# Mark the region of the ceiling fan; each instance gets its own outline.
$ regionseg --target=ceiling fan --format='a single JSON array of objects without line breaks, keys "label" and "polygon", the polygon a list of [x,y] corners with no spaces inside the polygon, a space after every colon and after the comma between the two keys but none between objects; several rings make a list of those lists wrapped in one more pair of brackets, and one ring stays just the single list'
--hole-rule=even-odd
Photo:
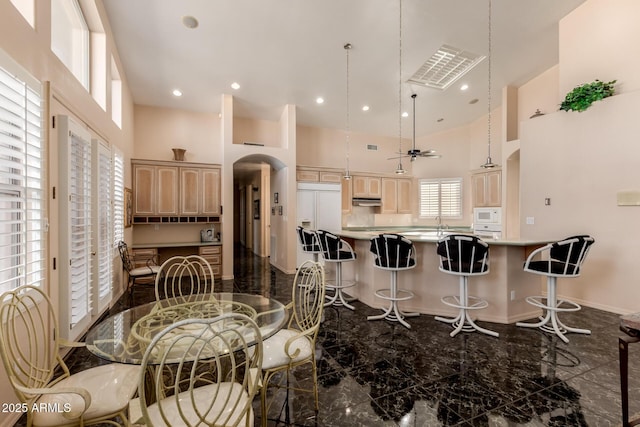
[{"label": "ceiling fan", "polygon": [[415,101],[417,96],[414,92],[411,96],[413,100],[413,129],[412,148],[405,153],[403,152],[396,153],[401,155],[397,157],[388,158],[391,159],[398,159],[403,158],[410,157],[410,161],[415,161],[416,157],[433,158],[439,158],[442,156],[435,151],[430,149],[423,151],[416,149],[415,140],[416,142],[415,133],[415,117],[416,119],[415,110]]}]

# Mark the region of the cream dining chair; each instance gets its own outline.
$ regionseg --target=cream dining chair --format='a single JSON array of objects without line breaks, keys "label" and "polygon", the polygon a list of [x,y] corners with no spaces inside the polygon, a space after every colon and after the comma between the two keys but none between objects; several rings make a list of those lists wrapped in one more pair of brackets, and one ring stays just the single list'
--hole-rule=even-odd
[{"label": "cream dining chair", "polygon": [[[11,385],[27,412],[27,426],[78,426],[104,423],[121,426],[112,419],[119,416],[125,424],[130,425],[126,415],[129,401],[135,394],[140,370],[139,366],[114,363],[91,368],[72,375],[59,353],[59,346],[63,344],[60,339],[53,307],[48,297],[39,287],[24,286],[0,295],[0,354]],[[58,365],[62,373],[53,377]],[[68,346],[82,346],[82,343],[68,343]],[[47,407],[46,411],[32,410]]]},{"label": "cream dining chair", "polygon": [[166,260],[161,266],[155,282],[155,292],[156,300],[171,298],[175,299],[176,303],[187,302],[193,302],[193,296],[199,295],[203,298],[209,298],[214,291],[214,279],[213,272],[210,265],[207,260],[200,256],[196,255],[190,255],[188,256],[175,256]]},{"label": "cream dining chair", "polygon": [[[262,341],[260,330],[254,321],[247,316],[238,313],[224,315],[210,319],[187,319],[176,323],[165,329],[153,339],[142,360],[142,373],[152,372],[153,378],[150,382],[145,374],[140,375],[139,390],[142,418],[147,427],[168,426],[252,426],[254,422],[252,400],[260,385],[260,368],[262,361]],[[150,403],[149,398],[156,402]]]},{"label": "cream dining chair", "polygon": [[[286,329],[282,329],[264,341],[264,352],[262,368],[263,372],[263,383],[261,393],[261,412],[262,426],[266,426],[269,408],[267,404],[267,392],[273,377],[280,372],[286,371],[286,382],[285,389],[310,392],[314,394],[316,415],[319,409],[317,372],[315,357],[315,345],[323,312],[325,293],[325,279],[324,270],[321,264],[311,261],[307,261],[299,266],[293,283],[292,296],[292,302],[286,306],[290,311],[289,323]],[[290,386],[289,376],[291,370],[305,364],[311,364],[313,383],[313,389],[307,389]],[[283,387],[280,383],[272,385],[278,387]]]}]

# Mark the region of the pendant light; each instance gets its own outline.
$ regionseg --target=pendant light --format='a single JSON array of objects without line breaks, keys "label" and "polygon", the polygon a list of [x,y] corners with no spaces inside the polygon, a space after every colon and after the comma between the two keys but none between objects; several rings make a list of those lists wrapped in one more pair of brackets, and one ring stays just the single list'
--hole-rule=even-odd
[{"label": "pendant light", "polygon": [[399,108],[398,115],[399,146],[399,154],[400,152],[399,162],[397,167],[395,171],[396,174],[401,175],[406,173],[403,167],[402,162],[402,93],[402,0],[399,0],[399,81],[398,104]]},{"label": "pendant light", "polygon": [[350,115],[349,92],[349,52],[353,46],[349,43],[346,43],[343,47],[346,53],[346,169],[344,174],[343,179],[347,180],[351,179],[349,164],[350,138]]},{"label": "pendant light", "polygon": [[491,65],[492,57],[492,29],[491,14],[492,16],[491,7],[491,0],[488,0],[488,70],[488,92],[487,96],[488,122],[488,134],[487,139],[488,155],[485,163],[480,167],[488,169],[494,168],[500,165],[493,163],[491,156],[491,73],[492,69]]}]

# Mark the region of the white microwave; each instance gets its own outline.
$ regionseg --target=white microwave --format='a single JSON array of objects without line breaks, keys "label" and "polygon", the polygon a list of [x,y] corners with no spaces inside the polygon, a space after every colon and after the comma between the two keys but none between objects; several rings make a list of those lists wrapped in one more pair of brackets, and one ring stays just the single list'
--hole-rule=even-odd
[{"label": "white microwave", "polygon": [[474,208],[473,213],[473,220],[474,226],[485,225],[502,225],[502,209],[499,207],[486,207],[484,208]]}]

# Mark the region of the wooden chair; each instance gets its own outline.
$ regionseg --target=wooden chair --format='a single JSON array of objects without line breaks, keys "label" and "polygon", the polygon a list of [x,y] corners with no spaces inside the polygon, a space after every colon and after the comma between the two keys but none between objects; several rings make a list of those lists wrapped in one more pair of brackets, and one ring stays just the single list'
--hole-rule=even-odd
[{"label": "wooden chair", "polygon": [[[105,423],[117,426],[122,425],[111,420],[118,416],[128,425],[126,414],[129,402],[136,392],[137,380],[141,371],[139,366],[114,363],[91,368],[72,375],[59,353],[59,345],[82,346],[81,343],[61,343],[54,309],[48,297],[39,287],[24,286],[0,295],[0,354],[11,385],[17,396],[27,410],[27,426],[78,426]],[[42,411],[32,411],[33,408],[49,408]],[[53,376],[59,366],[61,373],[57,376]]]},{"label": "wooden chair", "polygon": [[[264,341],[264,355],[262,367],[263,373],[263,385],[261,393],[261,408],[262,426],[266,426],[269,408],[267,404],[267,391],[272,378],[279,372],[286,371],[286,382],[285,389],[298,391],[313,392],[315,401],[316,415],[319,409],[317,372],[315,357],[315,344],[323,312],[325,292],[325,280],[323,267],[318,263],[306,261],[298,269],[294,280],[292,294],[292,302],[286,306],[290,310],[290,318],[288,326]],[[305,364],[311,364],[313,384],[313,389],[305,389],[290,386],[289,375],[291,370]],[[279,383],[272,386],[282,387]]]},{"label": "wooden chair", "polygon": [[[243,314],[227,314],[211,319],[187,319],[171,325],[155,337],[146,351],[142,363],[142,372],[153,372],[153,380],[149,381],[144,374],[139,375],[139,390],[142,416],[146,426],[253,426],[254,416],[251,403],[260,383],[260,369],[263,353],[263,344],[259,328],[253,320]],[[150,404],[148,395],[156,402]]]}]

